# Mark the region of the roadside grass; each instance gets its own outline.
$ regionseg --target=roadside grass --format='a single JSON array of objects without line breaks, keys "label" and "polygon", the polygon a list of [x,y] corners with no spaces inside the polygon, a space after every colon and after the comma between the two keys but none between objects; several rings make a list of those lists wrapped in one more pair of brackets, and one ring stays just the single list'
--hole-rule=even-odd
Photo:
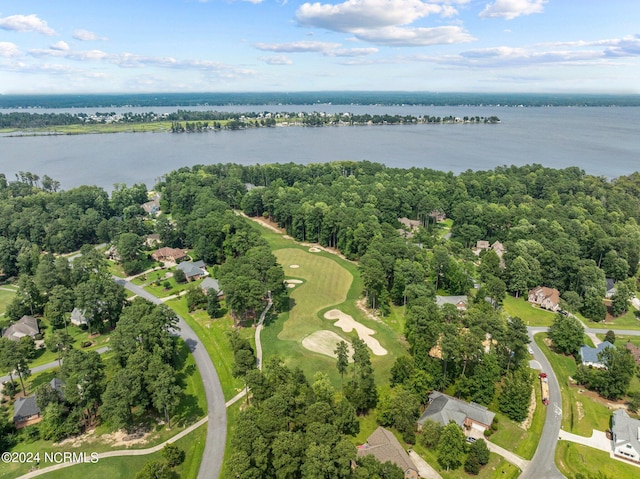
[{"label": "roadside grass", "polygon": [[152,283],[158,281],[162,282],[170,278],[164,278],[168,273],[167,269],[163,268],[161,269],[155,270],[142,275],[137,276],[131,280],[132,283],[141,286]]},{"label": "roadside grass", "polygon": [[220,474],[220,479],[235,479],[236,477],[232,472],[230,468],[230,461],[234,452],[231,446],[231,442],[236,430],[237,418],[242,408],[245,407],[245,399],[244,399],[237,402],[226,409],[227,417],[227,430],[224,456],[223,463]]},{"label": "roadside grass", "polygon": [[[233,354],[225,333],[233,329],[233,320],[228,316],[215,319],[209,318],[205,311],[199,310],[189,314],[185,299],[170,299],[166,304],[185,320],[198,336],[204,345],[215,367],[220,380],[224,395],[226,400],[232,399],[244,386],[242,380],[233,377],[232,372],[234,363]],[[253,328],[247,328],[240,334],[253,337]]]},{"label": "roadside grass", "polygon": [[546,414],[546,407],[542,404],[539,383],[536,381],[534,388],[536,396],[536,407],[531,424],[528,430],[523,429],[516,423],[500,413],[495,413],[498,420],[498,430],[488,440],[528,460],[532,458],[536,450],[543,430]]},{"label": "roadside grass", "polygon": [[634,479],[639,477],[640,471],[638,467],[610,458],[609,453],[575,443],[566,441],[559,441],[556,449],[555,462],[561,472],[568,477],[574,477],[579,473],[583,473],[588,470],[592,477],[603,477],[619,479]]},{"label": "roadside grass", "polygon": [[639,311],[629,304],[629,310],[625,314],[610,321],[598,322],[594,322],[579,316],[588,327],[606,330],[612,329],[631,330],[640,330],[640,319],[637,318],[635,313]]},{"label": "roadside grass", "polygon": [[576,372],[576,364],[573,357],[559,355],[551,351],[544,341],[546,334],[536,334],[535,341],[550,362],[561,389],[563,415],[562,420],[562,430],[590,438],[593,429],[604,431],[609,428],[611,412],[605,405],[580,392],[585,390],[575,385],[569,378],[574,376]]},{"label": "roadside grass", "polygon": [[418,443],[413,448],[416,453],[420,456],[440,474],[443,479],[466,479],[473,477],[480,479],[516,479],[520,474],[520,470],[515,466],[509,463],[500,456],[494,453],[490,453],[490,459],[487,465],[482,467],[479,474],[475,476],[471,476],[465,472],[462,465],[458,469],[448,471],[440,466],[437,460],[436,450],[428,449]]},{"label": "roadside grass", "polygon": [[525,295],[518,298],[507,295],[503,301],[503,309],[512,317],[517,316],[521,318],[527,326],[551,326],[556,313],[539,308],[534,307],[527,301]]},{"label": "roadside grass", "polygon": [[[97,464],[81,464],[53,472],[40,476],[47,479],[66,479],[70,477],[76,477],[86,479],[131,479],[148,462],[153,460],[162,461],[162,451],[142,456],[124,456],[100,459]],[[197,478],[203,451],[206,440],[207,424],[204,424],[184,437],[173,443],[184,451],[186,456],[185,461],[173,469],[181,479],[193,479]]]},{"label": "roadside grass", "polygon": [[16,293],[17,289],[18,288],[6,286],[3,285],[0,290],[0,314],[4,314],[8,305],[13,299]]}]

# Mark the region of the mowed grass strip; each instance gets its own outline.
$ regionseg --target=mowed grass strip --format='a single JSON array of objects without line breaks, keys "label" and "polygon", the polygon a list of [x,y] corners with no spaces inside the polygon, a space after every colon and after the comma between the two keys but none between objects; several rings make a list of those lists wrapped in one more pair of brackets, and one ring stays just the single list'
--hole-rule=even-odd
[{"label": "mowed grass strip", "polygon": [[[289,340],[300,341],[306,336],[320,329],[324,329],[323,320],[317,315],[321,310],[344,302],[354,277],[336,262],[317,253],[311,253],[298,248],[287,248],[274,251],[278,261],[283,267],[287,278],[301,279],[306,282],[295,287],[289,295],[294,304],[289,313],[289,317],[278,337],[282,340]],[[296,264],[299,268],[290,268]]]},{"label": "mowed grass strip", "polygon": [[516,316],[521,318],[527,326],[551,326],[556,313],[535,307],[528,302],[524,296],[517,298],[507,295],[503,301],[503,309],[512,317]]},{"label": "mowed grass strip", "polygon": [[635,479],[640,477],[640,468],[611,458],[608,453],[592,448],[571,442],[563,441],[559,441],[556,449],[555,462],[561,472],[567,477],[574,477],[579,473],[583,473],[588,470],[591,475],[590,477],[601,477],[597,474],[603,474],[603,477],[622,479]]}]

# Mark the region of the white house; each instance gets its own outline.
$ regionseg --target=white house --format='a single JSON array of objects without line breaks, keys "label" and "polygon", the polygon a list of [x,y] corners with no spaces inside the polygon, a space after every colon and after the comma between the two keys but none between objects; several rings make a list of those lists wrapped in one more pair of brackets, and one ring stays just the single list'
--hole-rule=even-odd
[{"label": "white house", "polygon": [[614,455],[635,462],[640,462],[640,420],[630,418],[625,409],[618,409],[613,413],[612,420],[612,430]]}]

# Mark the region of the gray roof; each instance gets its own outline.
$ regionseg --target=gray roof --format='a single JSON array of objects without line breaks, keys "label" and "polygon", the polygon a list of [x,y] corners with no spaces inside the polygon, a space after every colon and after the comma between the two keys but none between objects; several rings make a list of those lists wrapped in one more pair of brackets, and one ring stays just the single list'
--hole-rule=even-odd
[{"label": "gray roof", "polygon": [[221,296],[223,293],[220,288],[219,284],[217,280],[211,277],[206,277],[199,286],[204,290],[214,289],[214,290],[218,291],[218,296]]},{"label": "gray roof", "polygon": [[77,325],[79,326],[84,324],[84,325],[88,324],[87,318],[86,318],[85,314],[85,310],[82,310],[78,308],[74,308],[72,312],[71,313],[70,320],[72,324]]},{"label": "gray roof", "polygon": [[615,446],[625,443],[630,443],[637,453],[640,453],[640,420],[632,419],[624,409],[618,409],[613,412],[612,430],[614,443]]},{"label": "gray roof", "polygon": [[378,427],[367,439],[367,443],[358,448],[357,455],[361,457],[368,455],[372,455],[378,459],[382,463],[390,461],[400,467],[404,473],[410,469],[417,471],[417,468],[403,447],[390,431],[382,427]]},{"label": "gray roof", "polygon": [[202,261],[198,261],[196,262],[184,262],[177,264],[176,268],[184,272],[186,277],[191,277],[200,275],[204,275],[208,274],[205,268],[205,263]]},{"label": "gray roof", "polygon": [[422,424],[428,419],[438,422],[443,425],[447,425],[452,420],[462,428],[466,417],[476,422],[489,426],[492,424],[495,414],[485,407],[473,402],[469,403],[438,392],[434,392],[429,396],[430,400],[429,405],[419,419],[417,423]]},{"label": "gray roof", "polygon": [[460,301],[468,305],[468,299],[466,295],[454,296],[442,296],[436,295],[436,303],[438,306],[442,306],[445,304],[450,304],[457,305]]},{"label": "gray roof", "polygon": [[604,341],[595,348],[592,348],[586,345],[581,347],[580,352],[581,357],[583,363],[587,363],[602,364],[598,356],[599,353],[610,347],[615,347],[610,342]]},{"label": "gray roof", "polygon": [[21,397],[16,400],[14,404],[14,421],[20,421],[40,413],[40,410],[36,404],[35,395],[33,395],[26,397]]},{"label": "gray roof", "polygon": [[30,316],[25,315],[14,324],[10,326],[4,331],[2,336],[12,340],[17,341],[24,336],[28,336],[35,337],[39,332],[38,323],[36,319]]}]

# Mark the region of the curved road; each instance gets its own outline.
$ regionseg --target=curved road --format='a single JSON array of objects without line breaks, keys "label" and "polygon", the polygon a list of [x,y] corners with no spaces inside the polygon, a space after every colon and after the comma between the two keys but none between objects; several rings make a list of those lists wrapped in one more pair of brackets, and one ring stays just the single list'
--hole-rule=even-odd
[{"label": "curved road", "polygon": [[[196,334],[192,329],[182,318],[178,316],[179,335],[187,344],[192,353],[197,366],[202,378],[206,394],[208,418],[208,428],[205,446],[197,479],[205,479],[218,478],[220,473],[223,460],[226,441],[226,410],[225,401],[222,389],[217,373],[209,355]],[[142,288],[120,278],[113,279],[135,294],[155,304],[163,304],[162,301]]]}]

